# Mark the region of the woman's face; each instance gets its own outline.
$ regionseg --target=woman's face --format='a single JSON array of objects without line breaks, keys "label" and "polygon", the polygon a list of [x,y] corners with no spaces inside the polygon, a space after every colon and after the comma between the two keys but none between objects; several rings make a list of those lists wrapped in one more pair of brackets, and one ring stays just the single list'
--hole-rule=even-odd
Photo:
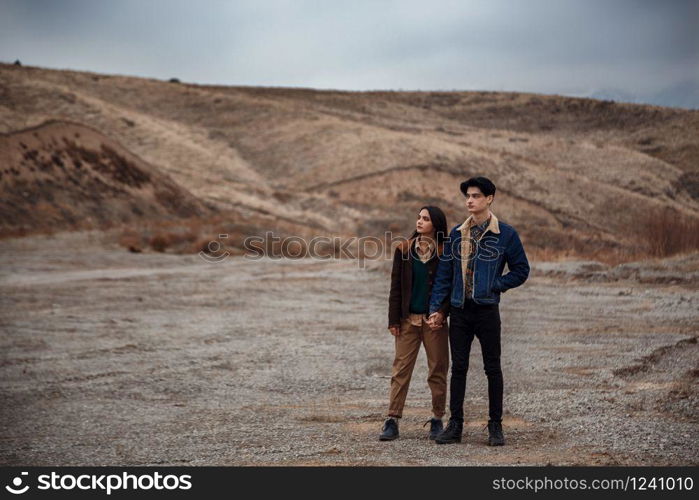
[{"label": "woman's face", "polygon": [[431,235],[434,231],[433,225],[430,216],[428,209],[422,209],[419,214],[416,224],[416,229],[419,234]]}]

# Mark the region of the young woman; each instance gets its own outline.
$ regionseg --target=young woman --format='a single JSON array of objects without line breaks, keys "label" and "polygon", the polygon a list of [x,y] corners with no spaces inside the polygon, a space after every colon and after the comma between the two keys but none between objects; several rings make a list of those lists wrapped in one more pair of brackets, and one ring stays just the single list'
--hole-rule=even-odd
[{"label": "young woman", "polygon": [[[399,436],[398,421],[401,418],[413,370],[422,343],[425,348],[428,364],[428,383],[432,396],[432,418],[424,424],[430,423],[429,439],[434,439],[443,428],[442,419],[445,412],[449,358],[448,329],[445,321],[432,327],[427,323],[428,303],[439,256],[442,252],[444,239],[448,233],[446,217],[440,208],[427,206],[420,209],[415,230],[410,239],[397,247],[394,255],[389,300],[389,321],[388,328],[395,341],[395,358],[393,362],[388,415],[379,438],[382,442],[392,440]],[[449,300],[440,310],[444,319],[448,313]]]}]

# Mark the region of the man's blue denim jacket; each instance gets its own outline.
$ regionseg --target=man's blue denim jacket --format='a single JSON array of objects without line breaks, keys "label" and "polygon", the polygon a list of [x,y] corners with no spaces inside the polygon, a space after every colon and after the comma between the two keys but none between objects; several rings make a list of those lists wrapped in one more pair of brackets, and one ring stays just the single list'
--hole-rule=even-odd
[{"label": "man's blue denim jacket", "polygon": [[[491,221],[482,236],[477,242],[473,270],[473,287],[471,299],[478,304],[499,304],[500,294],[525,282],[529,275],[530,267],[523,246],[515,229],[491,215]],[[437,311],[448,297],[452,307],[462,307],[464,303],[464,273],[467,263],[470,236],[471,216],[464,223],[451,229],[448,240],[444,241],[444,250],[439,259],[429,304],[430,314]],[[502,276],[505,264],[507,264],[509,272]],[[463,249],[466,258],[460,258]],[[462,237],[469,238],[462,244]]]}]

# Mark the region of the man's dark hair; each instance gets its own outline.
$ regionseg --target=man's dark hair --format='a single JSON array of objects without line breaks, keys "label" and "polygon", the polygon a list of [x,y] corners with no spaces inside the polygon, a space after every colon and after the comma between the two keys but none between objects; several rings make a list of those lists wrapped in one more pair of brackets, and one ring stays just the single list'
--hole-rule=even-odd
[{"label": "man's dark hair", "polygon": [[484,196],[494,195],[496,191],[496,188],[492,181],[485,177],[473,177],[461,183],[460,188],[463,194],[466,195],[468,187],[477,187],[482,192]]}]

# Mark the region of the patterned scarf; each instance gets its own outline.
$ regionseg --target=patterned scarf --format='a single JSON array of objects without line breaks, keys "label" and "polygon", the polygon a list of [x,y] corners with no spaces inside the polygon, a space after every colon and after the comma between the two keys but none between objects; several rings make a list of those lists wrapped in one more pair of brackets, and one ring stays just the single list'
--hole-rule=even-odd
[{"label": "patterned scarf", "polygon": [[472,244],[472,241],[479,241],[486,232],[490,231],[496,234],[500,232],[498,220],[496,216],[491,212],[490,217],[482,224],[477,226],[473,220],[473,216],[469,216],[465,222],[459,227],[461,234],[461,257],[462,277],[464,289],[464,297],[470,296],[473,284],[473,264],[477,246]]}]

